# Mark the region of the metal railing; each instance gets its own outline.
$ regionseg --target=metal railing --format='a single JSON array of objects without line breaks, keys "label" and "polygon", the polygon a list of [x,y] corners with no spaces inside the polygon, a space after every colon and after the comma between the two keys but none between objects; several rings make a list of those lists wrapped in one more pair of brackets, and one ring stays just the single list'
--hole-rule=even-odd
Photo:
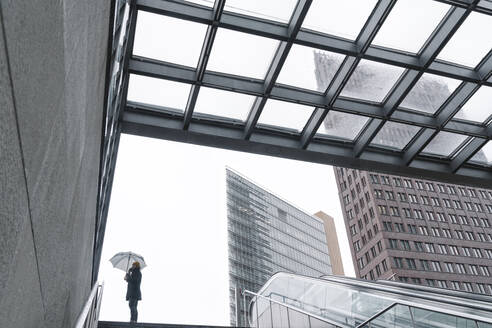
[{"label": "metal railing", "polygon": [[[266,327],[284,327],[288,328],[295,327],[299,327],[298,318],[295,323],[291,318],[292,312],[305,316],[305,321],[306,325],[302,325],[309,328],[316,327],[320,327],[319,323],[323,323],[323,327],[338,328],[345,328],[349,326],[340,326],[340,324],[323,317],[313,314],[293,306],[256,293],[248,290],[243,290],[242,292],[244,308],[244,321],[248,323],[252,327],[260,328],[261,327],[265,327],[265,325],[260,324],[260,320],[266,311],[269,311],[269,316],[266,317],[270,319],[269,326],[267,323]],[[273,303],[285,309],[285,318],[287,322],[280,324],[274,321],[274,316],[272,310]],[[258,308],[259,298],[268,302],[268,307],[260,314]],[[253,297],[249,305],[249,311],[246,310],[246,294],[247,294]],[[253,313],[256,313],[256,320],[253,320]],[[317,325],[313,325],[314,321],[318,321]],[[255,307],[254,311],[252,310],[253,304]]]},{"label": "metal railing", "polygon": [[96,283],[93,288],[86,303],[75,324],[74,328],[95,328],[97,327],[100,309],[103,290],[103,283]]}]

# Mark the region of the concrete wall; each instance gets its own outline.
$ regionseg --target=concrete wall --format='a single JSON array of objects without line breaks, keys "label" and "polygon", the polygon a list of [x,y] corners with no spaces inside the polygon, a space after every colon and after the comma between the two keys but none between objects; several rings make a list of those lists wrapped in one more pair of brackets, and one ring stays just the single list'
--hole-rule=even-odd
[{"label": "concrete wall", "polygon": [[105,80],[107,43],[110,12],[110,0],[0,0],[0,250],[0,327],[72,327],[90,291],[94,225],[95,218]]}]

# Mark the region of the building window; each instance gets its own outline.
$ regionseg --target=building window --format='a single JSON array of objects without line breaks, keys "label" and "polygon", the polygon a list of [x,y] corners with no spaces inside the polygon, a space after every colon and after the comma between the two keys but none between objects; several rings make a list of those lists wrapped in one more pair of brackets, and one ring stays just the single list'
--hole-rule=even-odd
[{"label": "building window", "polygon": [[433,206],[441,206],[439,200],[439,198],[435,197],[431,197],[431,202]]},{"label": "building window", "polygon": [[416,195],[414,194],[408,194],[408,197],[411,203],[419,204],[418,203],[418,199]]},{"label": "building window", "polygon": [[430,269],[429,261],[425,260],[420,260],[420,264],[422,269],[426,271],[429,271]]},{"label": "building window", "polygon": [[354,236],[356,233],[357,235],[356,227],[355,225],[351,225],[350,228],[351,235]]},{"label": "building window", "polygon": [[438,244],[437,248],[439,253],[444,254],[448,254],[447,248],[445,244]]},{"label": "building window", "polygon": [[436,284],[435,285],[435,280],[433,279],[426,279],[426,282],[428,286],[434,287]]},{"label": "building window", "polygon": [[365,187],[367,183],[366,184],[366,180],[365,177],[362,177],[361,180],[362,185]]},{"label": "building window", "polygon": [[439,191],[439,192],[443,193],[447,193],[446,192],[444,185],[440,184],[437,184]]},{"label": "building window", "polygon": [[409,242],[410,241],[404,240],[400,240],[400,245],[401,243],[402,249],[409,251],[407,250],[411,250],[411,248]]},{"label": "building window", "polygon": [[378,189],[374,189],[374,192],[375,198],[380,199],[384,199],[384,195],[382,190]]},{"label": "building window", "polygon": [[490,272],[487,266],[481,265],[479,266],[480,270],[480,274],[488,277],[490,276]]},{"label": "building window", "polygon": [[406,218],[411,218],[411,212],[410,208],[404,208],[402,209],[404,214]]},{"label": "building window", "polygon": [[416,264],[414,259],[406,258],[407,265],[409,269],[416,270]]},{"label": "building window", "polygon": [[420,252],[423,252],[424,251],[423,244],[424,243],[420,242],[414,241],[414,245],[416,250]]},{"label": "building window", "polygon": [[394,202],[395,198],[394,193],[391,191],[385,191],[386,197],[389,200],[393,200]]},{"label": "building window", "polygon": [[444,265],[445,271],[450,273],[454,273],[454,270],[453,263],[449,262],[444,262]]},{"label": "building window", "polygon": [[456,190],[454,186],[447,186],[448,190],[448,193],[454,195],[456,194]]},{"label": "building window", "polygon": [[451,222],[451,223],[456,224],[458,224],[457,215],[453,214],[449,214],[449,215]]},{"label": "building window", "polygon": [[479,283],[476,284],[478,292],[482,294],[486,294],[487,293],[486,290],[485,284]]},{"label": "building window", "polygon": [[458,189],[461,195],[463,196],[467,196],[466,189],[462,187],[458,187]]},{"label": "building window", "polygon": [[354,248],[356,252],[360,251],[361,247],[360,246],[360,241],[358,240],[354,242],[353,245]]},{"label": "building window", "polygon": [[370,248],[372,249],[370,249],[372,257],[375,258],[377,255],[376,249],[374,245],[373,247]]},{"label": "building window", "polygon": [[426,205],[430,205],[430,198],[427,196],[421,196],[422,204]]},{"label": "building window", "polygon": [[437,280],[437,286],[441,288],[447,288],[447,284],[445,280]]},{"label": "building window", "polygon": [[407,197],[406,193],[400,192],[398,192],[398,196],[400,201],[403,202],[407,202]]},{"label": "building window", "polygon": [[367,192],[366,190],[365,195],[366,202],[369,202],[370,200],[370,195],[368,191]]},{"label": "building window", "polygon": [[383,270],[385,273],[388,269],[387,263],[385,258],[381,263],[383,268]]},{"label": "building window", "polygon": [[489,219],[485,218],[480,218],[480,220],[482,224],[483,227],[491,228],[490,223]]},{"label": "building window", "polygon": [[450,229],[444,228],[442,229],[443,233],[443,237],[450,238],[452,238],[451,231]]},{"label": "building window", "polygon": [[448,199],[443,198],[443,200],[445,207],[450,208],[452,208],[451,201]]},{"label": "building window", "polygon": [[458,249],[458,247],[453,245],[449,245],[449,249],[451,254],[454,255],[460,255]]},{"label": "building window", "polygon": [[473,206],[471,202],[466,202],[465,200],[465,206],[468,211],[473,211]]},{"label": "building window", "polygon": [[375,278],[373,270],[370,270],[369,274],[370,278],[370,280],[375,280]]},{"label": "building window", "polygon": [[414,209],[414,217],[417,219],[422,219],[422,220],[424,219],[423,214],[424,213],[420,210]]},{"label": "building window", "polygon": [[416,225],[408,224],[407,223],[408,231],[409,233],[413,234],[417,234],[417,229]]},{"label": "building window", "polygon": [[417,187],[417,189],[421,190],[425,190],[424,185],[425,184],[421,181],[417,181],[419,180],[415,181],[415,183]]},{"label": "building window", "polygon": [[475,190],[473,189],[468,189],[468,192],[471,197],[475,197],[476,199],[477,195],[477,194]]},{"label": "building window", "polygon": [[379,184],[379,180],[378,176],[374,174],[370,174],[371,182],[374,184]]},{"label": "building window", "polygon": [[434,192],[435,190],[433,183],[427,182],[426,183],[427,190],[432,191]]},{"label": "building window", "polygon": [[376,273],[378,277],[380,276],[382,272],[381,273],[381,269],[378,263],[375,267]]},{"label": "building window", "polygon": [[440,272],[442,271],[439,261],[431,261],[431,267],[433,271]]},{"label": "building window", "polygon": [[485,254],[486,258],[491,259],[492,259],[492,250],[488,249],[484,249]]},{"label": "building window", "polygon": [[440,222],[447,222],[446,218],[444,213],[440,212],[435,213],[437,214],[437,220]]},{"label": "building window", "polygon": [[394,207],[392,206],[390,207],[391,215],[394,216],[399,217],[400,215],[398,207]]},{"label": "building window", "polygon": [[462,247],[463,253],[465,256],[470,257],[471,255],[470,248],[468,247]]},{"label": "building window", "polygon": [[402,186],[402,182],[401,178],[395,178],[394,176],[393,180],[393,184],[394,183],[396,187],[400,187]]},{"label": "building window", "polygon": [[412,183],[410,179],[404,179],[403,182],[404,182],[404,186],[407,188],[413,188],[413,187]]},{"label": "building window", "polygon": [[401,223],[394,223],[396,233],[397,232],[403,232],[401,233],[405,232],[404,227],[405,226]]},{"label": "building window", "polygon": [[469,270],[471,274],[476,275],[478,275],[478,266],[476,265],[471,265],[470,263],[469,268]]},{"label": "building window", "polygon": [[401,257],[394,257],[393,260],[394,258],[394,263],[396,268],[403,268],[403,261]]},{"label": "building window", "polygon": [[364,260],[363,258],[359,258],[358,260],[357,258],[357,265],[359,269],[360,270],[364,268]]},{"label": "building window", "polygon": [[463,225],[469,225],[469,222],[467,217],[463,215],[459,215],[458,218],[459,218],[459,222]]},{"label": "building window", "polygon": [[425,226],[419,226],[419,230],[420,234],[425,235],[429,235],[428,228]]},{"label": "building window", "polygon": [[473,232],[469,231],[466,231],[465,234],[466,235],[466,239],[471,240],[475,240],[475,236],[474,236]]},{"label": "building window", "polygon": [[487,240],[485,234],[486,233],[477,233],[479,241],[484,242],[488,241]]},{"label": "building window", "polygon": [[346,210],[347,216],[349,219],[350,220],[354,218],[354,214],[352,209],[349,209],[347,212]]},{"label": "building window", "polygon": [[458,239],[464,239],[464,235],[462,230],[455,230],[455,233]]},{"label": "building window", "polygon": [[388,213],[388,211],[387,206],[383,205],[378,205],[378,209],[380,214],[387,215]]},{"label": "building window", "polygon": [[350,199],[349,195],[345,195],[344,197],[343,195],[343,203],[346,205],[350,204]]},{"label": "building window", "polygon": [[435,217],[433,212],[431,211],[426,211],[426,213],[427,219],[431,221],[435,221]]},{"label": "building window", "polygon": [[454,205],[456,209],[463,209],[462,203],[461,202],[457,200],[453,200]]},{"label": "building window", "polygon": [[460,284],[460,282],[458,281],[451,281],[451,288],[456,290],[460,290],[461,289]]},{"label": "building window", "polygon": [[373,225],[374,234],[377,234],[379,231],[378,225],[376,224]]},{"label": "building window", "polygon": [[484,199],[488,199],[487,194],[485,191],[481,190],[479,190],[480,196]]},{"label": "building window", "polygon": [[479,258],[483,258],[483,255],[480,248],[472,248],[473,254],[475,257]]},{"label": "building window", "polygon": [[456,263],[456,268],[457,272],[461,274],[465,274],[467,273],[465,267],[465,265],[460,263]]},{"label": "building window", "polygon": [[370,208],[369,209],[369,216],[372,218],[374,218],[375,215],[374,210],[372,207]]},{"label": "building window", "polygon": [[469,292],[473,292],[473,288],[471,283],[467,282],[463,282],[463,286],[465,291]]},{"label": "building window", "polygon": [[432,236],[439,237],[440,237],[440,229],[437,227],[433,227],[431,228]]},{"label": "building window", "polygon": [[385,231],[390,231],[391,233],[392,229],[392,224],[391,222],[383,221],[383,227]]},{"label": "building window", "polygon": [[380,241],[378,241],[376,246],[378,250],[378,252],[381,252],[382,250],[382,242]]},{"label": "building window", "polygon": [[425,248],[426,252],[435,253],[435,251],[434,244],[432,243],[425,243]]},{"label": "building window", "polygon": [[383,183],[383,184],[387,185],[391,185],[390,180],[388,176],[381,176]]},{"label": "building window", "polygon": [[389,248],[392,249],[398,249],[398,241],[395,239],[389,239]]},{"label": "building window", "polygon": [[483,208],[482,204],[478,203],[474,203],[475,207],[477,212],[482,212],[482,213],[484,212],[484,208]]}]

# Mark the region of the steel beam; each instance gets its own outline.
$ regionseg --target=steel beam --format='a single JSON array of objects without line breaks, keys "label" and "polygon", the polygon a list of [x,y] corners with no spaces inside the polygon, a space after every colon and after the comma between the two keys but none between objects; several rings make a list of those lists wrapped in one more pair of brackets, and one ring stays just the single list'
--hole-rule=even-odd
[{"label": "steel beam", "polygon": [[197,65],[195,82],[190,91],[189,97],[184,112],[183,129],[187,129],[191,120],[199,92],[201,83],[203,79],[209,58],[218,28],[218,24],[224,9],[225,4],[225,0],[218,0],[214,2],[213,13],[213,22],[208,26]]},{"label": "steel beam", "polygon": [[475,138],[470,142],[461,150],[459,152],[452,160],[450,164],[450,169],[453,174],[467,161],[487,143],[487,139]]},{"label": "steel beam", "polygon": [[424,130],[420,132],[416,138],[408,145],[406,150],[403,155],[403,161],[404,165],[409,165],[414,159],[427,145],[438,132],[437,130],[428,129],[424,129]]},{"label": "steel beam", "polygon": [[[192,120],[188,130],[177,129],[180,123],[180,118],[164,116],[138,108],[126,110],[122,122],[122,132],[131,134],[216,147],[278,157],[300,160],[331,165],[341,166],[384,173],[411,176],[418,176],[424,179],[437,180],[452,183],[471,185],[487,188],[492,188],[492,172],[488,169],[466,164],[466,174],[451,174],[448,168],[450,161],[429,160],[422,158],[415,162],[421,167],[406,167],[402,165],[401,155],[390,151],[386,152],[369,148],[364,152],[364,158],[355,158],[351,145],[341,142],[324,142],[314,139],[306,150],[296,147],[298,141],[295,137],[279,135],[264,129],[258,129],[252,136],[251,140],[244,140],[240,129],[234,127],[228,123],[220,124],[203,120]],[[434,171],[429,168],[439,169]],[[488,180],[483,178],[488,176]]]},{"label": "steel beam", "polygon": [[249,139],[255,128],[258,120],[283,66],[295,39],[299,31],[312,2],[312,0],[300,0],[297,4],[287,28],[288,39],[281,42],[266,74],[264,82],[264,89],[263,96],[255,101],[253,106],[248,116],[244,132],[244,138]]}]

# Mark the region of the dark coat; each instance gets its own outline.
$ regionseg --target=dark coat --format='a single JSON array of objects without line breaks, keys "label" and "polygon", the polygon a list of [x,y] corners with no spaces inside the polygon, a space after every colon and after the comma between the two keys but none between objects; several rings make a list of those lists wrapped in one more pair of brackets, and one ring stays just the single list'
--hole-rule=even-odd
[{"label": "dark coat", "polygon": [[128,284],[127,289],[126,300],[135,299],[141,300],[141,292],[140,288],[141,280],[142,276],[139,268],[131,268],[128,273],[126,277],[127,282]]}]

